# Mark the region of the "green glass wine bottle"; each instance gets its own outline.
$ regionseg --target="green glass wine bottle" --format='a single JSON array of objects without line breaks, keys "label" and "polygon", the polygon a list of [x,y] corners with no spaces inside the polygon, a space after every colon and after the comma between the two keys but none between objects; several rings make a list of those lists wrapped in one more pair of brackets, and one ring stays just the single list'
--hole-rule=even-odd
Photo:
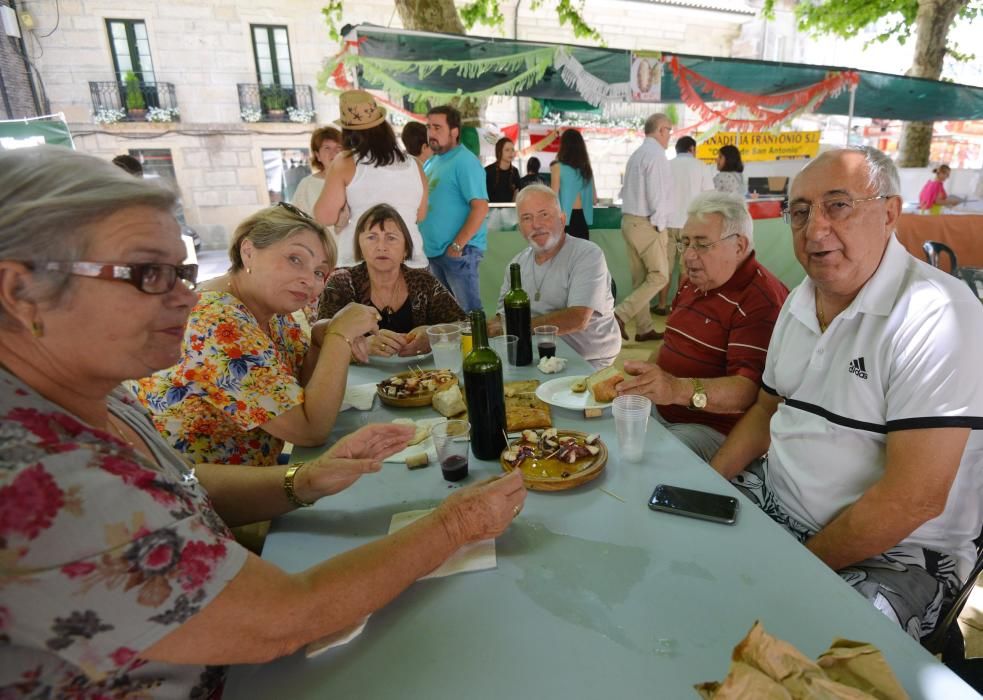
[{"label": "green glass wine bottle", "polygon": [[497,459],[506,446],[504,397],[502,363],[497,354],[489,347],[485,315],[480,309],[470,312],[473,340],[473,348],[463,361],[463,375],[469,420],[471,424],[471,449],[476,458],[483,460]]},{"label": "green glass wine bottle", "polygon": [[515,356],[515,366],[526,366],[532,363],[531,324],[531,306],[528,294],[521,287],[521,272],[519,264],[513,262],[510,266],[511,287],[504,297],[504,304],[506,333],[517,337]]}]

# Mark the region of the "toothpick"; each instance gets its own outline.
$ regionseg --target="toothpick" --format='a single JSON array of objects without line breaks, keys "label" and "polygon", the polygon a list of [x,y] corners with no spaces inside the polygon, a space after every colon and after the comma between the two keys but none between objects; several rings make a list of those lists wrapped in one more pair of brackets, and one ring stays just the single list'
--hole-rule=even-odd
[{"label": "toothpick", "polygon": [[617,495],[609,491],[602,487],[599,487],[599,490],[616,499],[622,502],[622,503],[626,503],[625,499],[624,499]]}]

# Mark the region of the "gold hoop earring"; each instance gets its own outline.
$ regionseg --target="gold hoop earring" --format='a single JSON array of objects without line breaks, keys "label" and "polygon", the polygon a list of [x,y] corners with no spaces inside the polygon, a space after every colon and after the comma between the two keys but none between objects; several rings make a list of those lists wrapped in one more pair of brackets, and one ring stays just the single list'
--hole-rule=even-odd
[{"label": "gold hoop earring", "polygon": [[39,338],[43,337],[44,331],[43,324],[39,321],[33,321],[31,327],[31,331],[34,337]]},{"label": "gold hoop earring", "polygon": [[251,274],[251,269],[252,268],[248,267],[246,269],[247,274]]}]

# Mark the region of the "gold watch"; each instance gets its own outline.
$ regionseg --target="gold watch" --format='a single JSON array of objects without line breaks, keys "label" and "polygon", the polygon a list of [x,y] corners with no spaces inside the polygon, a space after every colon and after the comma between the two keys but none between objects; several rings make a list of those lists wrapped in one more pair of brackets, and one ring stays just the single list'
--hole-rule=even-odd
[{"label": "gold watch", "polygon": [[708,399],[704,385],[700,379],[694,378],[691,379],[694,389],[688,408],[692,410],[703,410],[707,407]]}]

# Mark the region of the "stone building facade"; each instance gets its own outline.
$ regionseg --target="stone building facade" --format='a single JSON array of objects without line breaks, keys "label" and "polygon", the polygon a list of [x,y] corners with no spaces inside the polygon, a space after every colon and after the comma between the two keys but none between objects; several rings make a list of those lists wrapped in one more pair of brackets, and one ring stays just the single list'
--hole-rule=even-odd
[{"label": "stone building facade", "polygon": [[[312,124],[265,120],[275,105],[264,96],[263,84],[276,72],[279,84],[290,86],[287,102],[314,110],[317,123],[326,123],[337,115],[337,98],[319,92],[315,86],[323,61],[338,50],[321,15],[324,0],[171,0],[164,2],[124,0],[16,0],[18,16],[29,15],[32,28],[21,26],[27,61],[35,67],[35,90],[45,98],[41,110],[65,113],[79,150],[107,158],[127,152],[142,158],[149,173],[174,181],[181,191],[186,220],[200,232],[207,247],[223,247],[237,221],[282,196],[303,174]],[[754,18],[754,9],[741,2],[635,2],[627,0],[592,0],[585,9],[586,19],[602,33],[610,47],[655,49],[709,55],[729,55],[743,24]],[[471,33],[543,41],[577,43],[569,29],[559,26],[550,2],[533,11],[528,2],[503,2],[504,30],[476,27]],[[597,144],[595,160],[600,196],[616,196],[624,161],[640,140],[633,135]],[[366,22],[395,27],[401,26],[392,0],[346,2],[341,25]],[[178,108],[177,121],[153,123],[132,109],[142,101],[130,94],[139,91],[146,110]],[[516,122],[516,101],[497,100],[487,115],[491,122]],[[17,61],[14,43],[0,41],[4,83]],[[38,113],[20,88],[17,106],[7,112],[13,119]],[[123,111],[123,119],[114,123],[95,123],[94,114]],[[247,110],[260,111],[262,121],[244,121]],[[135,87],[126,80],[131,70],[137,76]]]}]

